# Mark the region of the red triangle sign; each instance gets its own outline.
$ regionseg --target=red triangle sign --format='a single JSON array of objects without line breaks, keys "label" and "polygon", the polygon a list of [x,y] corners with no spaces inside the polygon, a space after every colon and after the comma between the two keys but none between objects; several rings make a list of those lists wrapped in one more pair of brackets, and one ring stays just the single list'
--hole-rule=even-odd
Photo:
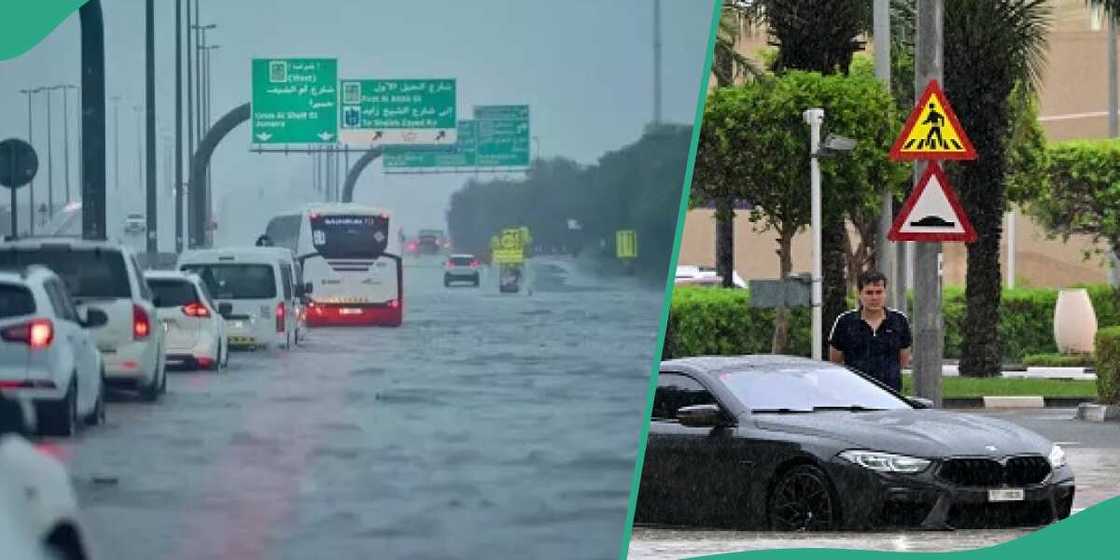
[{"label": "red triangle sign", "polygon": [[943,170],[937,162],[933,161],[929,163],[917,186],[909,197],[892,226],[887,238],[893,241],[958,242],[974,242],[978,236],[963,209]]},{"label": "red triangle sign", "polygon": [[974,148],[936,80],[931,80],[906,122],[899,136],[890,151],[890,158],[895,161],[924,160],[974,160],[977,156]]}]

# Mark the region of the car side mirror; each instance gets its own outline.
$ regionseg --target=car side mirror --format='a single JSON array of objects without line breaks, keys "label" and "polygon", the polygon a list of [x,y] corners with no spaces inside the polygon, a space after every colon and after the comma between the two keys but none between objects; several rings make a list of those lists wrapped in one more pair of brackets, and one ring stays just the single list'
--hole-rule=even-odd
[{"label": "car side mirror", "polygon": [[86,317],[81,321],[81,325],[85,328],[93,328],[102,326],[108,323],[108,316],[103,310],[95,308],[88,308],[86,312]]},{"label": "car side mirror", "polygon": [[303,291],[303,295],[309,295],[313,293],[313,284],[310,282],[305,282],[302,287]]},{"label": "car side mirror", "polygon": [[929,399],[924,398],[920,397],[907,397],[908,402],[913,406],[918,409],[931,409],[936,408],[935,402]]},{"label": "car side mirror", "polygon": [[223,302],[218,305],[218,312],[223,318],[227,317],[232,314],[233,310],[232,304],[227,302]]},{"label": "car side mirror", "polygon": [[677,410],[677,419],[681,425],[688,427],[716,427],[725,424],[725,417],[717,404],[703,404],[683,407]]},{"label": "car side mirror", "polygon": [[0,395],[0,435],[14,433],[26,437],[32,436],[35,432],[37,421],[33,404],[29,400],[19,398]]}]

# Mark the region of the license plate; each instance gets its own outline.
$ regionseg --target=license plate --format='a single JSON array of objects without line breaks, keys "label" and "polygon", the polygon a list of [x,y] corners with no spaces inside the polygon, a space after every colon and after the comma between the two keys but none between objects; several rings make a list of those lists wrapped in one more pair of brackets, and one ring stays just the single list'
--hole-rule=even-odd
[{"label": "license plate", "polygon": [[990,502],[999,502],[1022,501],[1025,499],[1025,493],[1023,489],[993,489],[988,492]]},{"label": "license plate", "polygon": [[342,308],[340,312],[345,315],[361,314],[363,310],[356,308]]}]

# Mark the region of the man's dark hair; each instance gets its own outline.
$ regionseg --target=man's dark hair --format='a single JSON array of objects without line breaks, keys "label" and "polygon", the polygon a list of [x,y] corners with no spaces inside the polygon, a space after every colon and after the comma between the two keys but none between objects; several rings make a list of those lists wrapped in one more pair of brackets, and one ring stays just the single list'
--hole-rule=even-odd
[{"label": "man's dark hair", "polygon": [[874,284],[882,283],[885,288],[887,284],[887,278],[883,273],[875,270],[869,270],[860,274],[857,279],[857,289],[861,292],[865,285]]}]

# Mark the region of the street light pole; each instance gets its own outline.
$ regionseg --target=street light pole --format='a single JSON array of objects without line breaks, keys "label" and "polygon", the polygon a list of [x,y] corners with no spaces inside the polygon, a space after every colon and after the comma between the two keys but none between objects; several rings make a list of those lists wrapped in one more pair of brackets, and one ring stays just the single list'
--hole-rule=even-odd
[{"label": "street light pole", "polygon": [[[19,91],[27,96],[28,104],[28,142],[33,144],[33,122],[32,99],[32,95],[39,90],[33,89],[21,89]],[[29,233],[34,236],[35,228],[35,210],[34,187],[34,180],[33,178],[28,188],[30,200],[29,214],[30,218],[29,223]],[[12,208],[13,216],[16,210]]]},{"label": "street light pole", "polygon": [[120,183],[119,166],[119,106],[120,96],[112,96],[111,99],[114,104],[114,185],[114,192],[118,192]]},{"label": "street light pole", "polygon": [[54,88],[46,87],[44,89],[47,101],[47,152],[48,156],[47,160],[48,192],[48,208],[46,216],[48,217],[53,215],[54,208],[53,201],[53,190],[52,139],[52,133],[51,106],[52,97],[51,92]]},{"label": "street light pole", "polygon": [[183,116],[182,111],[182,13],[183,9],[182,0],[176,0],[175,31],[175,67],[176,77],[175,112],[174,171],[174,180],[172,184],[172,190],[174,198],[175,217],[174,221],[175,233],[175,253],[181,253],[183,246],[183,229],[182,162],[183,158],[182,133]]},{"label": "street light pole", "polygon": [[824,109],[814,108],[804,111],[803,116],[806,123],[810,125],[811,203],[812,259],[812,291],[811,295],[812,317],[812,359],[818,361],[822,359],[823,336],[822,295],[822,240],[821,175],[818,155],[820,148],[820,131],[824,117]]}]

